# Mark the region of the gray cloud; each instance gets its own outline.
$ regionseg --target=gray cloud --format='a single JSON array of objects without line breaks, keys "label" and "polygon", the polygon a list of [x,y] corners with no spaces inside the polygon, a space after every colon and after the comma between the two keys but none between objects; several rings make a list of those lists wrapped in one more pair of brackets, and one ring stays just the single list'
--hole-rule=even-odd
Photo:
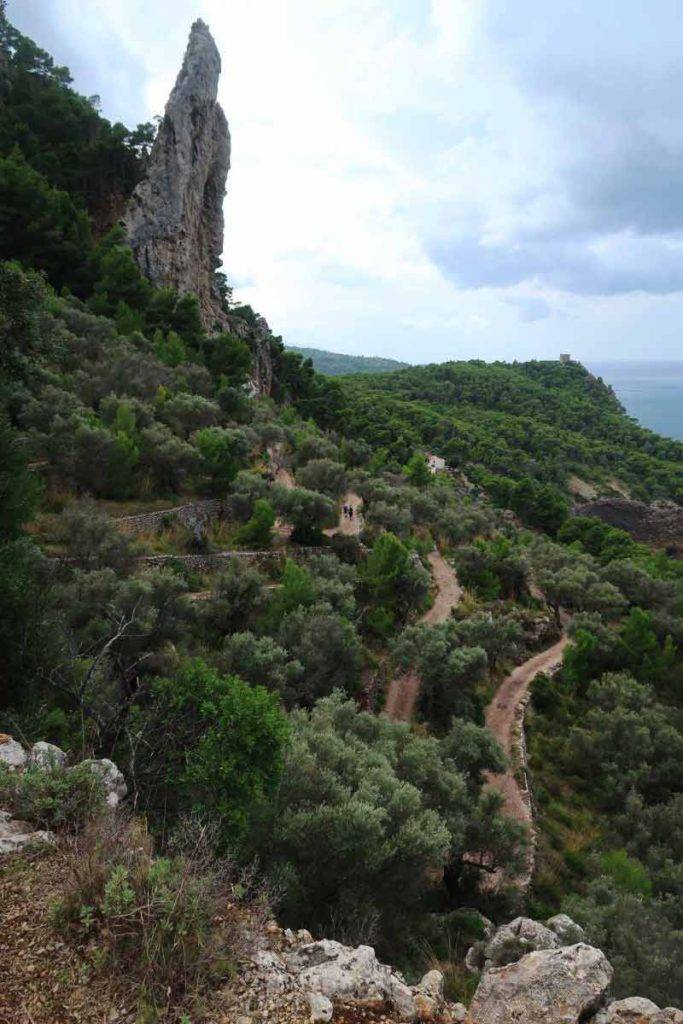
[{"label": "gray cloud", "polygon": [[683,21],[678,0],[658,0],[654,10],[632,0],[618,3],[576,4],[575,0],[559,0],[547,5],[534,0],[489,0],[486,36],[503,58],[506,70],[559,147],[557,166],[547,195],[557,215],[529,225],[523,216],[534,190],[511,201],[510,219],[513,226],[504,239],[485,245],[481,235],[454,227],[453,236],[429,240],[427,250],[445,275],[465,286],[505,286],[531,280],[573,293],[588,295],[640,292],[664,294],[683,290],[681,235],[683,228],[683,129],[677,109],[683,86],[680,52],[683,47]]},{"label": "gray cloud", "polygon": [[565,240],[560,237],[553,240],[500,245],[486,245],[475,237],[437,243],[429,250],[431,257],[445,275],[464,288],[507,287],[528,282],[547,285],[558,290],[584,295],[607,295],[642,291],[660,295],[683,291],[683,238],[639,238],[635,236],[624,235],[601,239]]}]

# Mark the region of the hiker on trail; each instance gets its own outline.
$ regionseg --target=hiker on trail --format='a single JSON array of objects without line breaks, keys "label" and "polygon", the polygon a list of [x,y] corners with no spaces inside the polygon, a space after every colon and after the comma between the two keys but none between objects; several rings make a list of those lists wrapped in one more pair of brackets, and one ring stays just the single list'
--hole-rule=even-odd
[{"label": "hiker on trail", "polygon": [[353,506],[349,506],[349,518],[353,518],[354,511]]},{"label": "hiker on trail", "polygon": [[347,505],[343,505],[343,515],[346,517],[348,514],[348,507]]}]

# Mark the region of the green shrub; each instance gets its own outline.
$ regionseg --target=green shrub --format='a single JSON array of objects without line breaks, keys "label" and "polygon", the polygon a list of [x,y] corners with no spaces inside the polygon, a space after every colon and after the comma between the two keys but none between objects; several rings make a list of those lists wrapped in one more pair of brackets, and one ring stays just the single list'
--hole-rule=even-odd
[{"label": "green shrub", "polygon": [[165,1009],[185,997],[198,996],[204,983],[217,981],[231,973],[242,950],[244,906],[249,901],[251,925],[260,912],[265,919],[266,901],[263,892],[254,893],[249,876],[240,876],[228,862],[217,861],[211,853],[212,832],[194,820],[186,823],[185,836],[191,843],[179,842],[180,849],[155,859],[150,838],[142,823],[111,814],[90,826],[67,847],[68,880],[63,894],[53,910],[53,924],[80,942],[89,941],[95,950],[92,967],[125,970],[128,977],[139,986],[139,1002],[154,1019],[163,1016]]},{"label": "green shrub", "polygon": [[601,859],[602,873],[610,878],[618,890],[643,896],[652,896],[652,882],[646,870],[640,862],[628,856],[625,850],[619,849],[605,853]]},{"label": "green shrub", "polygon": [[86,766],[78,765],[70,769],[59,768],[54,766],[47,770],[36,766],[27,768],[21,774],[5,770],[0,773],[0,802],[10,810],[13,816],[41,827],[61,831],[79,831],[90,821],[98,817],[105,808],[104,792],[101,780]]},{"label": "green shrub", "polygon": [[270,503],[264,499],[257,499],[254,505],[253,512],[249,520],[237,533],[237,539],[240,544],[251,544],[258,548],[269,548],[272,538],[272,529],[275,523],[275,513]]}]

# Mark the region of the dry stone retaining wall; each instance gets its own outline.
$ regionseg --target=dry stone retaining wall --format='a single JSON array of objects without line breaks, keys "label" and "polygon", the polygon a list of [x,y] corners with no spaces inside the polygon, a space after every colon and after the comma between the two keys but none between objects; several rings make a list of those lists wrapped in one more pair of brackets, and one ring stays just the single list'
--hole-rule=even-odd
[{"label": "dry stone retaining wall", "polygon": [[227,503],[219,499],[207,499],[167,509],[146,512],[115,518],[114,523],[123,532],[131,534],[153,530],[159,530],[167,525],[169,521],[177,519],[184,525],[189,526],[200,520],[225,519],[230,516],[230,510]]},{"label": "dry stone retaining wall", "polygon": [[154,567],[161,567],[166,564],[180,562],[188,568],[197,571],[209,571],[222,568],[232,560],[240,560],[257,566],[268,567],[282,563],[288,558],[303,561],[313,556],[329,552],[330,548],[319,546],[304,547],[290,546],[285,549],[269,550],[239,551],[235,550],[206,554],[172,555],[145,555],[136,559],[137,563]]}]

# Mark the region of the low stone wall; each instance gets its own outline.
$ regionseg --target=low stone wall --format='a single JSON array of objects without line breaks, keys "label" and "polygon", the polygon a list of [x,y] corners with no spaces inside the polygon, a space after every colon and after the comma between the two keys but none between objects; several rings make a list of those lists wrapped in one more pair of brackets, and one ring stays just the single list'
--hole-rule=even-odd
[{"label": "low stone wall", "polygon": [[145,512],[116,518],[112,520],[121,531],[129,534],[133,534],[152,530],[157,531],[175,520],[189,527],[194,527],[198,522],[205,523],[214,519],[219,520],[229,518],[230,510],[226,502],[219,499],[207,499],[201,501],[161,510]]},{"label": "low stone wall", "polygon": [[[531,691],[529,688],[516,707],[511,746],[511,754],[512,766],[521,796],[529,815],[528,847],[526,851],[524,872],[520,877],[520,891],[525,895],[531,886],[535,865],[537,842],[537,831],[535,825],[535,811],[525,732],[525,714],[531,698]],[[546,672],[551,676],[556,674],[561,667],[561,662]]]},{"label": "low stone wall", "polygon": [[231,561],[237,560],[265,568],[281,564],[287,559],[303,561],[316,555],[329,552],[329,548],[318,546],[305,547],[299,546],[291,546],[283,549],[242,551],[230,551],[202,554],[172,555],[148,555],[140,556],[135,560],[138,565],[153,567],[162,567],[167,564],[180,563],[195,571],[213,571],[223,568]]}]

